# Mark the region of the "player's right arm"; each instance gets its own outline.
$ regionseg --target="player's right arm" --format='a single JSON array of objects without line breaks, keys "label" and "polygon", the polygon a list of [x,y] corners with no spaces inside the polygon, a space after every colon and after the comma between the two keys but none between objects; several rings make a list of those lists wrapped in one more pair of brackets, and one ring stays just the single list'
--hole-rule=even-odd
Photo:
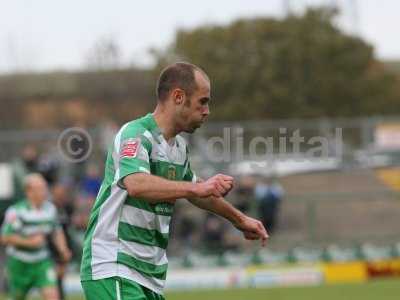
[{"label": "player's right arm", "polygon": [[9,235],[2,235],[2,243],[6,245],[11,245],[19,247],[30,248],[34,249],[42,247],[45,244],[46,240],[45,236],[42,234],[38,234],[27,237],[24,237],[20,235],[16,234],[13,234]]},{"label": "player's right arm", "polygon": [[168,202],[175,202],[178,198],[201,197],[213,196],[219,197],[231,189],[233,182],[233,178],[222,174],[217,175],[202,183],[168,180],[159,176],[152,175],[150,167],[150,156],[152,152],[152,144],[148,136],[145,136],[144,129],[139,126],[131,126],[127,125],[117,136],[114,142],[114,149],[115,157],[118,161],[118,170],[116,170],[118,185],[122,188],[126,189],[130,196],[146,200],[151,203]]},{"label": "player's right arm", "polygon": [[165,179],[160,177],[145,173],[137,173],[126,176],[123,180],[123,183],[130,196],[146,199],[151,203],[166,202],[174,202],[180,198],[207,197],[211,196],[220,197],[232,188],[233,182],[233,178],[227,175],[219,174],[203,182],[195,183],[183,181],[174,181]]},{"label": "player's right arm", "polygon": [[1,242],[6,245],[10,245],[20,247],[31,248],[33,249],[41,247],[46,241],[45,236],[41,234],[32,235],[28,237],[24,237],[19,233],[22,225],[17,213],[14,208],[10,207],[6,212],[4,223],[3,222],[1,233]]}]

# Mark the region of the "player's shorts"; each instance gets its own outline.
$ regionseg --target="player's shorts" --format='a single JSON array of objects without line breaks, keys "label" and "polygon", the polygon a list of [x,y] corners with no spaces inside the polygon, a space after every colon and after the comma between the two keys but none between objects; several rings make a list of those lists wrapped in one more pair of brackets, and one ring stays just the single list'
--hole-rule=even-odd
[{"label": "player's shorts", "polygon": [[165,300],[163,296],[133,281],[124,278],[118,277],[112,277],[108,278],[96,280],[82,281],[81,283],[83,288],[86,300],[155,300]]},{"label": "player's shorts", "polygon": [[47,259],[33,263],[27,263],[12,257],[8,257],[6,265],[7,275],[11,299],[24,299],[24,298],[31,288],[38,288],[40,289],[45,287],[56,286],[56,275],[53,263],[51,260]]}]

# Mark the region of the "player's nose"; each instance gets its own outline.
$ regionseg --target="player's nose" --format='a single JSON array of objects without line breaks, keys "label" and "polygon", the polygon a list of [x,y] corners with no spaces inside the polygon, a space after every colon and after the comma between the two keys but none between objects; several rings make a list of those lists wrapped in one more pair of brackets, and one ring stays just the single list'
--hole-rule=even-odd
[{"label": "player's nose", "polygon": [[206,117],[210,114],[210,110],[208,105],[206,105],[203,109],[202,114],[205,118]]}]

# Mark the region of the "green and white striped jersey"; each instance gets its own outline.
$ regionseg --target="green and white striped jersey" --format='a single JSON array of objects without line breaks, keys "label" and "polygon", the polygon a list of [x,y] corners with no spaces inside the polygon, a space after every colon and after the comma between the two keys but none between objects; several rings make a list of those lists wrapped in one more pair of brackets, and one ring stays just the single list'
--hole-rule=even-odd
[{"label": "green and white striped jersey", "polygon": [[[16,234],[26,237],[36,234],[43,234],[47,235],[60,228],[57,219],[57,211],[54,205],[48,201],[44,202],[39,209],[33,207],[28,200],[23,200],[9,207],[6,212],[4,222],[2,226],[2,236]],[[49,251],[47,245],[43,245],[42,247],[35,249],[12,246],[10,245],[6,247],[6,254],[24,262],[32,263],[41,261],[49,257]]]},{"label": "green and white striped jersey", "polygon": [[105,176],[97,198],[92,209],[85,238],[81,268],[81,280],[86,281],[118,276],[134,281],[152,290],[157,293],[161,294],[165,283],[168,263],[166,252],[169,236],[169,227],[174,205],[167,203],[150,204],[147,200],[129,196],[122,183],[122,179],[127,175],[140,172],[152,174],[172,180],[185,181],[194,181],[195,177],[190,167],[186,142],[181,136],[177,136],[168,145],[157,125],[151,113],[139,119],[134,120],[124,125],[117,134],[109,150],[105,167]]}]

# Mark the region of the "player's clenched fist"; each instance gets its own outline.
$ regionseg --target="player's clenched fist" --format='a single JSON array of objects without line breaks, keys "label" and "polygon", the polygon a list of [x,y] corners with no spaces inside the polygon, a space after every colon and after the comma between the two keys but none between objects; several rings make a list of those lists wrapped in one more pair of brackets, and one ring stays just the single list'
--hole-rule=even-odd
[{"label": "player's clenched fist", "polygon": [[195,195],[200,198],[212,196],[219,197],[223,197],[232,189],[234,180],[233,177],[221,174],[219,174],[210,178],[205,181],[195,184]]}]

